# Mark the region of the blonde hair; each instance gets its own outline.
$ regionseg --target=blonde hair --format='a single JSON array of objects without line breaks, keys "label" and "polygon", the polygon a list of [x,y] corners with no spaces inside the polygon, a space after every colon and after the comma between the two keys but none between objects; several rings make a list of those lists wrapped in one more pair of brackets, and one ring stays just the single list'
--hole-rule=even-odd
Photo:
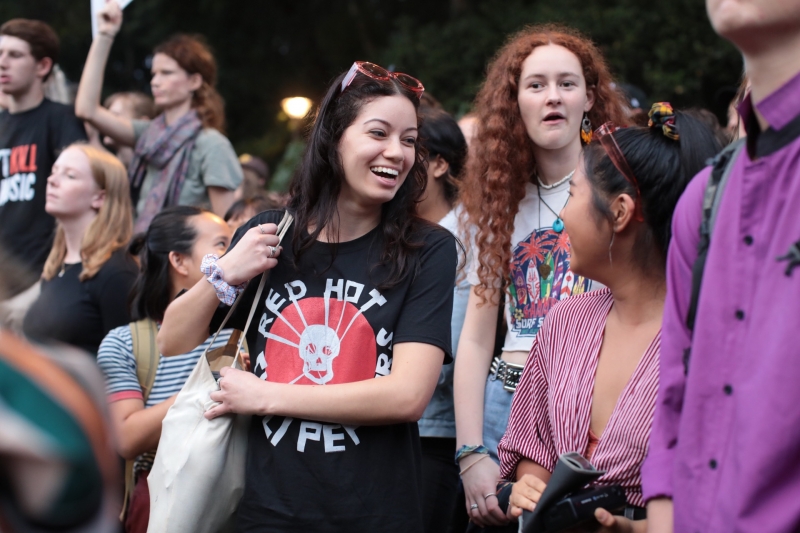
[{"label": "blonde hair", "polygon": [[[121,162],[113,155],[103,150],[84,143],[75,143],[66,148],[78,148],[88,157],[93,177],[99,188],[105,191],[105,199],[96,217],[88,227],[81,244],[81,259],[83,267],[79,277],[81,282],[93,277],[101,268],[114,252],[126,246],[132,237],[133,227],[133,218],[127,171]],[[63,227],[57,222],[54,242],[45,264],[42,277],[46,280],[52,279],[62,267],[66,253],[66,240]]]}]

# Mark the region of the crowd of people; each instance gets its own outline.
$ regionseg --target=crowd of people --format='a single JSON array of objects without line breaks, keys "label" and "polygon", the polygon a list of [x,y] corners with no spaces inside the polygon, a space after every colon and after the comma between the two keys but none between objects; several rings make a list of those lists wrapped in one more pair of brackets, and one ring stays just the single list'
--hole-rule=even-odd
[{"label": "crowd of people", "polygon": [[613,78],[603,53],[587,36],[565,25],[535,25],[513,34],[490,62],[472,112],[456,121],[415,77],[360,60],[337,76],[316,108],[304,155],[285,196],[268,192],[269,170],[263,159],[235,152],[226,135],[215,57],[199,38],[178,34],[153,49],[151,96],[136,92],[115,93],[101,102],[105,67],[123,12],[114,0],[103,6],[73,104],[56,102],[45,96],[58,59],[59,38],[45,22],[17,18],[0,25],[0,254],[4,267],[0,283],[0,531],[148,531],[151,473],[162,436],[162,424],[201,356],[236,341],[245,329],[244,368],[223,367],[204,417],[250,416],[243,494],[232,521],[236,531],[360,531],[444,533],[541,531],[549,484],[558,464],[575,451],[598,473],[590,488],[623,495],[623,503],[599,506],[569,531],[636,532],[791,532],[800,530],[800,510],[793,500],[800,482],[800,414],[794,400],[799,367],[793,334],[800,259],[800,224],[794,202],[800,195],[800,1],[706,0],[712,28],[740,49],[746,69],[725,130],[705,109],[676,109],[666,101],[646,107]]}]

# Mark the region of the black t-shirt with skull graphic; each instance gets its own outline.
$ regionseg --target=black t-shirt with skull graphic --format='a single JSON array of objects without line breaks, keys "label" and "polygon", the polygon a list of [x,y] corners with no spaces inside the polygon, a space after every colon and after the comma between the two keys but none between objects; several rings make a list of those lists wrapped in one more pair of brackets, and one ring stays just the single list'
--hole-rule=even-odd
[{"label": "black t-shirt with skull graphic", "polygon": [[[387,271],[379,262],[384,242],[380,227],[353,241],[335,246],[318,242],[294,265],[291,233],[302,230],[292,227],[282,242],[283,250],[277,267],[271,271],[247,337],[253,372],[264,380],[301,385],[328,385],[378,378],[391,372],[393,345],[404,342],[422,342],[440,347],[451,361],[450,322],[456,265],[456,248],[452,234],[438,227],[424,228],[418,237],[424,244],[415,255],[417,274],[386,290],[378,288]],[[420,449],[416,423],[360,427],[275,416],[253,418],[249,441],[245,492],[237,514],[238,532],[294,531],[401,532],[422,531],[419,480]],[[242,329],[254,298],[259,278],[252,279],[229,325]],[[235,234],[233,247],[245,231],[261,223],[277,223],[284,213],[270,210],[255,217]],[[221,305],[210,327],[214,332],[229,308]]]}]

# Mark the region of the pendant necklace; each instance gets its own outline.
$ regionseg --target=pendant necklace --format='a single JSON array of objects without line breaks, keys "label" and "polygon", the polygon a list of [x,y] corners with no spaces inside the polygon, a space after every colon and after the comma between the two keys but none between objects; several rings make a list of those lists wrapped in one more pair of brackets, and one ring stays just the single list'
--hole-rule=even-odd
[{"label": "pendant necklace", "polygon": [[[551,211],[556,218],[552,226],[553,231],[560,234],[564,229],[564,224],[561,218],[544,200],[541,195],[541,188],[552,189],[568,181],[573,176],[574,170],[566,176],[554,184],[549,186],[543,184],[537,174],[537,180],[539,185],[537,188],[537,194],[540,202],[546,206],[549,211]],[[541,211],[540,213],[540,219],[541,217]]]}]

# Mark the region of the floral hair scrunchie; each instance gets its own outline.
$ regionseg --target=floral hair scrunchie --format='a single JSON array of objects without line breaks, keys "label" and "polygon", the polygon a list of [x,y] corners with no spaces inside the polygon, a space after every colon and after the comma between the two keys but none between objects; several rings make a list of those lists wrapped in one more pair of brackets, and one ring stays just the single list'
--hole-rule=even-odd
[{"label": "floral hair scrunchie", "polygon": [[659,102],[653,104],[648,114],[649,118],[648,127],[661,128],[664,135],[669,138],[676,141],[680,138],[675,122],[675,113],[673,108],[669,102]]}]

